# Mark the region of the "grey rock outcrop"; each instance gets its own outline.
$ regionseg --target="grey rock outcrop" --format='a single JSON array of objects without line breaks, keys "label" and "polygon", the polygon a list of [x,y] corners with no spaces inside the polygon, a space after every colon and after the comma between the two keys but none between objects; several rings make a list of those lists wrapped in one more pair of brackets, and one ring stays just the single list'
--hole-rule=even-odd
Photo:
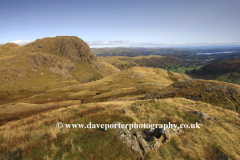
[{"label": "grey rock outcrop", "polygon": [[[94,66],[99,69],[101,65],[100,61],[98,59],[95,54],[93,54],[88,44],[81,39],[77,37],[73,36],[59,36],[55,37],[49,37],[41,39],[38,39],[35,41],[26,45],[27,46],[29,50],[28,52],[42,52],[46,53],[49,51],[59,53],[64,57],[66,57],[78,62],[88,62],[86,63],[91,64]],[[40,59],[40,65],[46,61],[46,59]]]},{"label": "grey rock outcrop", "polygon": [[233,160],[231,158],[224,154],[221,154],[218,158],[218,160]]},{"label": "grey rock outcrop", "polygon": [[[139,145],[138,140],[137,142],[137,137],[132,134],[129,130],[125,128],[121,128],[121,126],[119,129],[118,125],[115,126],[117,126],[116,129],[117,134],[119,137],[123,142],[124,143],[130,148],[134,151],[139,153],[140,157],[143,157],[143,152]],[[121,124],[118,122],[114,122],[113,124]]]},{"label": "grey rock outcrop", "polygon": [[209,116],[209,114],[204,112],[196,111],[189,111],[189,113],[198,114],[199,114],[200,118],[207,120],[211,120],[214,118],[211,116]]},{"label": "grey rock outcrop", "polygon": [[144,157],[148,152],[153,151],[157,151],[159,147],[165,143],[165,142],[169,142],[172,136],[178,135],[183,131],[179,129],[175,129],[167,128],[164,130],[162,128],[158,128],[150,130],[146,130],[144,131],[137,129],[136,130],[134,133],[130,132],[127,128],[121,128],[121,123],[117,122],[112,123],[114,124],[118,124],[115,129],[118,136],[131,150],[138,153],[140,158],[140,159],[144,159]]}]

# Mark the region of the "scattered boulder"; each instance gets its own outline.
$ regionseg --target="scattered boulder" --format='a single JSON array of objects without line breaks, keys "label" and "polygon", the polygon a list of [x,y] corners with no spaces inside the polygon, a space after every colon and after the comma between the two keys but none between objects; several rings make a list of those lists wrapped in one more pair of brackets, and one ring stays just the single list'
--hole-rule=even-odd
[{"label": "scattered boulder", "polygon": [[[216,118],[211,117],[213,116],[209,116],[209,114],[204,112],[196,111],[187,111],[187,112],[195,114],[199,114],[201,119],[199,121],[200,123],[207,124],[205,120],[213,120],[219,122],[222,120],[220,120]],[[240,130],[240,126],[237,125],[227,121],[223,121],[221,121],[229,124],[235,127]],[[184,108],[183,111],[186,111]]]},{"label": "scattered boulder", "polygon": [[189,113],[198,114],[199,114],[200,117],[199,122],[206,125],[206,123],[207,125],[206,120],[213,120],[215,119],[211,116],[209,116],[209,114],[204,112],[196,111],[188,111]]},{"label": "scattered boulder", "polygon": [[183,132],[185,132],[183,130],[179,128],[179,129],[166,128],[164,136],[166,137],[166,140],[167,142],[170,141],[170,140],[173,136],[181,134]]},{"label": "scattered boulder", "polygon": [[[124,128],[118,127],[118,125],[115,126],[117,126],[116,129],[117,134],[119,137],[123,142],[124,143],[130,148],[134,151],[139,153],[140,157],[143,157],[143,152],[139,145],[138,140],[137,142],[137,137],[132,134],[128,129]],[[114,122],[113,124],[119,124],[122,125],[118,122]]]},{"label": "scattered boulder", "polygon": [[214,118],[207,113],[198,111],[188,111],[189,113],[198,114],[199,114],[200,118],[204,120],[213,120]]},{"label": "scattered boulder", "polygon": [[126,145],[134,151],[138,153],[139,153],[140,158],[143,159],[146,154],[147,153],[151,151],[157,151],[159,147],[165,143],[165,142],[169,142],[172,136],[178,135],[183,131],[180,129],[176,129],[166,128],[164,131],[163,128],[156,128],[149,130],[141,131],[143,130],[135,129],[137,130],[133,133],[132,133],[126,128],[124,128],[118,127],[122,124],[118,122],[114,122],[113,124],[120,124],[115,126],[117,127],[115,128],[118,136]]},{"label": "scattered boulder", "polygon": [[157,98],[154,98],[149,101],[152,101],[157,102]]}]

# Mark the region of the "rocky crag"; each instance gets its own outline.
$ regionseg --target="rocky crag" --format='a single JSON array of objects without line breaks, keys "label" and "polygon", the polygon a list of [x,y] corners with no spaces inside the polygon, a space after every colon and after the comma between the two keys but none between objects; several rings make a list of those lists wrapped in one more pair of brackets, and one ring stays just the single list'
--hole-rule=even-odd
[{"label": "rocky crag", "polygon": [[[119,70],[111,65],[101,61],[93,54],[89,46],[80,38],[72,36],[60,36],[56,37],[39,39],[24,46],[18,46],[17,44],[9,43],[0,46],[0,97],[4,100],[14,93],[24,90],[24,94],[22,93],[21,95],[27,94],[31,95],[51,89],[66,86],[93,81],[103,78],[119,71]],[[17,98],[23,97],[21,96]]]},{"label": "rocky crag", "polygon": [[233,110],[238,112],[240,110],[239,105],[240,107],[240,86],[238,85],[227,83],[216,81],[212,81],[196,79],[191,79],[193,80],[178,81],[165,88],[146,95],[143,99],[156,98],[158,99],[165,98],[181,97],[197,101],[201,101],[209,103],[215,105],[220,106],[227,109]]}]

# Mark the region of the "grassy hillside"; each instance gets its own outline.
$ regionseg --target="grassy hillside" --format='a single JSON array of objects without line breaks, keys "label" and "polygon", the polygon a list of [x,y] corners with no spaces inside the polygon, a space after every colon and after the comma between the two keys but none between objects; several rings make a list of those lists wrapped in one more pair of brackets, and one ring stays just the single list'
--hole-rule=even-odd
[{"label": "grassy hillside", "polygon": [[[120,101],[110,102],[92,103],[81,105],[75,105],[45,113],[43,113],[19,120],[10,122],[6,125],[0,127],[0,135],[1,145],[0,156],[12,155],[15,150],[20,147],[23,159],[135,159],[139,158],[138,153],[132,152],[130,148],[120,140],[116,133],[115,129],[109,129],[107,130],[94,128],[90,129],[68,129],[65,127],[61,129],[56,128],[56,123],[61,122],[75,124],[83,124],[87,125],[90,121],[94,124],[112,124],[115,120],[127,125],[135,122],[139,124],[148,123],[153,123],[162,124],[171,122],[177,124],[190,124],[194,123],[200,119],[199,115],[190,113],[188,111],[198,111],[207,112],[217,120],[206,120],[206,124],[200,123],[200,128],[196,129],[185,129],[181,135],[172,137],[170,141],[161,145],[156,152],[152,151],[145,155],[145,159],[203,159],[201,160],[209,159],[214,160],[223,154],[233,159],[240,159],[239,142],[239,138],[240,131],[235,125],[240,125],[240,119],[237,113],[211,105],[206,103],[189,100],[182,98],[161,99],[155,102],[147,100],[141,101]],[[130,131],[135,133],[135,130]]]},{"label": "grassy hillside", "polygon": [[3,123],[12,118],[17,119],[24,117],[24,115],[28,114],[33,114],[36,112],[62,107],[68,106],[70,104],[75,104],[107,101],[120,99],[123,100],[131,100],[140,98],[146,94],[157,90],[166,87],[174,82],[183,80],[190,79],[190,77],[186,75],[182,74],[169,72],[162,69],[151,68],[143,67],[133,67],[133,68],[116,73],[112,75],[99,80],[87,83],[81,84],[76,84],[71,86],[52,89],[39,94],[35,94],[34,96],[25,97],[21,97],[22,93],[28,94],[27,90],[14,94],[15,97],[19,97],[19,99],[14,102],[9,103],[2,101],[2,105],[0,105],[0,119]]},{"label": "grassy hillside", "polygon": [[195,60],[187,59],[182,60],[182,59],[176,57],[170,56],[150,55],[146,56],[137,56],[133,57],[121,56],[111,56],[103,57],[99,56],[98,58],[103,61],[111,64],[117,68],[121,70],[130,68],[134,66],[140,66],[149,67],[160,68],[171,71],[177,73],[185,73],[185,71],[194,69],[199,68],[200,68],[202,64],[195,62]]},{"label": "grassy hillside", "polygon": [[18,44],[12,43],[7,43],[3,45],[0,45],[0,57],[6,56],[10,56],[14,54],[12,53],[20,47]]},{"label": "grassy hillside", "polygon": [[53,38],[46,38],[37,40],[24,46],[17,46],[13,44],[6,44],[0,47],[0,96],[1,104],[8,102],[12,102],[21,98],[27,97],[35,94],[44,92],[50,89],[93,81],[110,75],[119,71],[118,69],[111,65],[104,62],[99,61],[97,57],[92,52],[86,43],[77,37],[57,37]]},{"label": "grassy hillside", "polygon": [[240,86],[235,84],[219,82],[219,81],[196,80],[185,80],[187,81],[176,82],[167,87],[146,95],[144,98],[148,99],[149,98],[157,98],[182,97],[198,101],[202,101],[211,104],[235,111],[240,111]]},{"label": "grassy hillside", "polygon": [[186,73],[187,74],[194,78],[209,79],[213,80],[217,80],[226,82],[240,84],[240,60],[238,57],[237,59],[233,59],[225,60],[209,64],[201,68],[192,70]]}]

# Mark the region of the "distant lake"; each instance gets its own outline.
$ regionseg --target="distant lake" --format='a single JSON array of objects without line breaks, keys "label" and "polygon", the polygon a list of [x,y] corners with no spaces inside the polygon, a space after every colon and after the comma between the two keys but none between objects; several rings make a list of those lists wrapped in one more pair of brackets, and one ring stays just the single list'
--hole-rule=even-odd
[{"label": "distant lake", "polygon": [[197,55],[208,55],[222,53],[233,53],[237,51],[223,51],[225,52],[221,52],[211,53],[197,53]]}]

